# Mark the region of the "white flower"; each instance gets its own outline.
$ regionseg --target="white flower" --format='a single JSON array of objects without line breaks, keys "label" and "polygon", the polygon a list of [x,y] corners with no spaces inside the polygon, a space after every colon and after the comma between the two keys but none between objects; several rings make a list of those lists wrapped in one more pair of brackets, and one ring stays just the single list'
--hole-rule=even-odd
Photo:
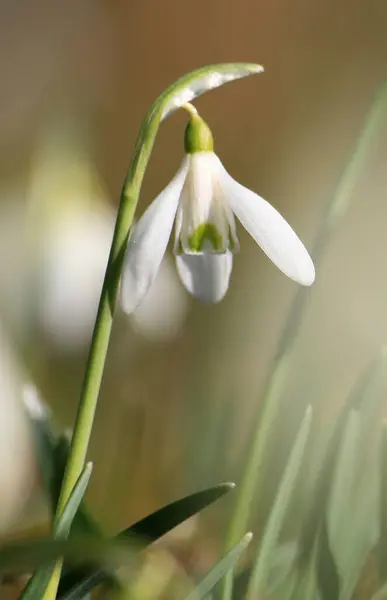
[{"label": "white flower", "polygon": [[311,285],[315,277],[314,265],[306,249],[294,231],[273,206],[256,194],[235,181],[227,172],[214,152],[210,130],[198,115],[193,114],[187,128],[185,141],[186,155],[174,178],[152,203],[134,228],[129,241],[124,264],[121,291],[121,301],[124,312],[130,313],[141,303],[153,283],[166,250],[175,220],[175,250],[177,270],[184,285],[192,295],[203,301],[218,302],[223,298],[228,288],[232,267],[232,256],[239,248],[234,215],[277,267],[290,278],[305,286]]}]

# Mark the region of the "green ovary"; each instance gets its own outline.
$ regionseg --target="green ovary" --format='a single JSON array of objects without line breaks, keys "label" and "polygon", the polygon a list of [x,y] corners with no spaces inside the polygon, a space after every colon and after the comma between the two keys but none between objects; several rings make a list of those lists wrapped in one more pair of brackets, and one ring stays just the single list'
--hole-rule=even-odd
[{"label": "green ovary", "polygon": [[203,252],[205,243],[206,241],[210,242],[214,251],[222,251],[224,248],[223,243],[223,239],[221,235],[218,231],[215,225],[211,223],[206,222],[199,225],[194,232],[188,239],[189,246],[192,252]]}]

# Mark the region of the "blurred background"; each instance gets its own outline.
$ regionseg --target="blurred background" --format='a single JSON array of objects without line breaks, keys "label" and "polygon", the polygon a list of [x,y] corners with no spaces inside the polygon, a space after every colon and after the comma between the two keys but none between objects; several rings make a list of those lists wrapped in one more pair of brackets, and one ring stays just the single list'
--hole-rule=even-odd
[{"label": "blurred background", "polygon": [[[213,131],[217,152],[230,174],[277,206],[309,249],[351,154],[371,104],[387,70],[387,4],[381,0],[305,1],[197,0],[193,3],[149,0],[20,1],[0,0],[0,278],[0,316],[24,371],[53,410],[58,427],[72,427],[120,190],[143,116],[154,98],[177,77],[206,63],[248,61],[264,64],[265,73],[210,92],[195,103]],[[90,452],[95,464],[88,497],[94,515],[112,533],[170,500],[221,481],[239,479],[265,377],[297,285],[280,274],[243,230],[239,230],[241,253],[236,257],[230,290],[220,305],[210,306],[193,301],[178,282],[170,252],[146,305],[129,318],[117,313]],[[387,201],[387,116],[381,123],[358,177],[345,217],[334,231],[308,295],[289,378],[276,422],[266,488],[269,499],[307,403],[313,405],[320,433],[334,419],[350,388],[387,340]],[[186,114],[175,114],[161,128],[141,194],[139,215],[170,179],[181,161]],[[230,510],[227,499],[222,508],[207,515],[207,548],[216,547]],[[39,494],[39,475],[36,471],[34,489],[23,523],[45,522],[45,508]]]}]

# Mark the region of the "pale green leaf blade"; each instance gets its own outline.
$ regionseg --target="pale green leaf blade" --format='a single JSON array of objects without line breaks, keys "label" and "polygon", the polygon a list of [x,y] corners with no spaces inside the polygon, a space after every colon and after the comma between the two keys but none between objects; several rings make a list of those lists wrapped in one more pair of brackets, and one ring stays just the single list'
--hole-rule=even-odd
[{"label": "pale green leaf blade", "polygon": [[[88,463],[83,470],[75,485],[73,490],[54,531],[54,538],[59,539],[67,536],[70,530],[71,525],[83,498],[92,472],[92,463]],[[19,600],[35,600],[42,597],[50,580],[54,565],[53,564],[43,567],[36,571],[27,584]]]},{"label": "pale green leaf blade", "polygon": [[310,430],[312,419],[312,408],[308,406],[300,427],[280,484],[275,502],[266,525],[262,540],[255,559],[247,594],[247,599],[250,600],[257,597],[261,593],[265,593],[272,556],[275,551],[284,520],[299,472],[304,458],[305,450]]},{"label": "pale green leaf blade", "polygon": [[366,466],[361,463],[365,448],[363,441],[364,434],[363,430],[367,423],[358,411],[351,411],[343,437],[337,461],[332,488],[327,509],[327,521],[329,542],[339,575],[340,583],[340,600],[350,600],[368,556],[377,541],[379,533],[380,463],[379,444],[374,447],[372,453],[368,448],[368,462]]},{"label": "pale green leaf blade", "polygon": [[0,547],[0,573],[8,575],[19,574],[24,574],[42,566],[63,558],[73,565],[93,564],[114,569],[126,564],[134,564],[140,549],[135,540],[130,541],[110,540],[83,533],[81,536],[72,536],[69,540],[54,539],[50,537],[44,537],[10,542]]},{"label": "pale green leaf blade", "polygon": [[195,589],[186,598],[186,600],[201,600],[206,597],[208,593],[212,590],[221,579],[229,570],[234,568],[235,564],[250,542],[253,534],[249,533],[243,537],[241,541],[216,563],[214,566],[197,585]]},{"label": "pale green leaf blade", "polygon": [[351,409],[343,435],[335,468],[332,486],[327,509],[327,521],[329,540],[335,555],[341,553],[341,545],[343,541],[341,537],[343,520],[353,519],[348,513],[348,504],[354,485],[357,473],[358,459],[358,454],[360,435],[360,417],[359,412]]},{"label": "pale green leaf blade", "polygon": [[[210,505],[235,487],[233,483],[224,483],[201,491],[171,503],[163,507],[139,521],[120,533],[116,539],[122,540],[139,538],[143,547],[155,541],[172,529],[192,516]],[[111,576],[106,570],[92,566],[82,570],[71,571],[63,576],[59,590],[59,600],[77,600],[103,582],[111,580]]]}]

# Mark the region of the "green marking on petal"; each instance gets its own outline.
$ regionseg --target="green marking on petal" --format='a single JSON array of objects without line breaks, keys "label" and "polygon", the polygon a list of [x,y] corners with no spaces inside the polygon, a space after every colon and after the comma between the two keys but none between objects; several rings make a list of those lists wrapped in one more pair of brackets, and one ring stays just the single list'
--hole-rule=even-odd
[{"label": "green marking on petal", "polygon": [[207,240],[212,246],[213,250],[217,251],[221,251],[224,249],[223,244],[223,238],[213,223],[206,222],[199,225],[193,234],[189,237],[188,241],[190,248],[193,252],[203,252],[205,243]]}]

